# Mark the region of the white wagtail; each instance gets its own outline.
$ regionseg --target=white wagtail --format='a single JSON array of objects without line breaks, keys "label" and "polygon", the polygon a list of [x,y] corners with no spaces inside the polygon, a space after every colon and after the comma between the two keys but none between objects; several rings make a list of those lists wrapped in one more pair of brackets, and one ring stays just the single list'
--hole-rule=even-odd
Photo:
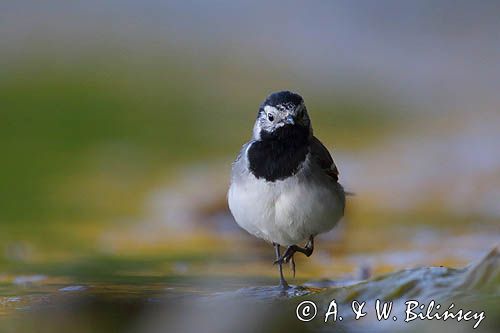
[{"label": "white wagtail", "polygon": [[[314,137],[309,117],[302,96],[288,91],[281,91],[269,95],[260,107],[253,131],[253,138],[243,146],[232,167],[231,183],[228,194],[229,207],[237,223],[249,233],[274,244],[280,276],[280,286],[285,289],[289,287],[283,276],[282,264],[290,262],[295,275],[295,267],[293,257],[296,251],[302,253],[309,257],[313,252],[315,235],[329,231],[334,227],[344,214],[345,200],[344,188],[338,183],[338,170],[328,151],[318,139]],[[288,246],[283,255],[280,254],[280,246]],[[304,248],[295,244],[308,240]]]}]

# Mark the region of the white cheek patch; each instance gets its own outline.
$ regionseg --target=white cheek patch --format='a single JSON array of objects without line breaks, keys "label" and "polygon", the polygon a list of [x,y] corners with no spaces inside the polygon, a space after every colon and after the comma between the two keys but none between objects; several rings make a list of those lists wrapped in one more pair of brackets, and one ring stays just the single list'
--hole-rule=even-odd
[{"label": "white cheek patch", "polygon": [[275,107],[267,105],[264,108],[264,112],[265,110],[266,114],[270,113],[274,113],[278,112],[278,111]]}]

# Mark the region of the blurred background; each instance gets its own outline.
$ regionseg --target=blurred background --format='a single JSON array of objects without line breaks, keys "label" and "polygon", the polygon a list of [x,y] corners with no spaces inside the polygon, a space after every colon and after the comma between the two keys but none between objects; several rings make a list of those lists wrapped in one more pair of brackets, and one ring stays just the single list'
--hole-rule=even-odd
[{"label": "blurred background", "polygon": [[54,331],[53,321],[19,321],[20,313],[50,313],[71,331],[138,327],[144,332],[143,314],[149,303],[237,290],[244,287],[273,285],[278,280],[271,247],[240,230],[228,212],[226,198],[231,162],[249,137],[259,105],[270,92],[287,89],[299,92],[305,99],[316,134],[330,150],[340,170],[340,182],[357,196],[349,198],[346,218],[334,231],[319,238],[315,254],[309,258],[297,258],[298,275],[293,284],[362,279],[407,268],[430,266],[461,267],[486,255],[500,240],[500,33],[500,7],[496,1],[444,1],[434,2],[358,1],[266,3],[223,1],[206,2],[106,1],[0,2],[0,270],[0,325],[11,331],[36,327]]}]

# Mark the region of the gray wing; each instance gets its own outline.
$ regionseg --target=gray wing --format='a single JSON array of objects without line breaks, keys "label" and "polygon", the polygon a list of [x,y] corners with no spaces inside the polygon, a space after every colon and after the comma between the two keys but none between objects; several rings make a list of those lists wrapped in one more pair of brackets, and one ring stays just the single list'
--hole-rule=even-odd
[{"label": "gray wing", "polygon": [[311,138],[310,152],[312,156],[327,175],[331,177],[334,181],[338,181],[338,177],[339,173],[337,168],[328,150],[320,141],[320,140],[313,136],[312,140]]}]

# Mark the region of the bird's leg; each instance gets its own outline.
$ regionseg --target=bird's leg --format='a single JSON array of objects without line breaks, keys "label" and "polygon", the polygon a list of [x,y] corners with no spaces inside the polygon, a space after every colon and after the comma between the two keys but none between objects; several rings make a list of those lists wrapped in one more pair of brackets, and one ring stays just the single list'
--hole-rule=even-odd
[{"label": "bird's leg", "polygon": [[295,278],[296,274],[296,269],[295,265],[294,256],[292,255],[290,262],[291,269],[293,274],[293,278]]},{"label": "bird's leg", "polygon": [[292,259],[294,254],[298,252],[305,254],[307,257],[311,256],[314,250],[314,237],[311,235],[308,242],[304,248],[294,245],[288,246],[288,247],[284,254],[275,261],[275,263],[287,263]]},{"label": "bird's leg", "polygon": [[275,249],[277,261],[276,259],[275,263],[278,263],[280,276],[280,287],[284,290],[288,289],[289,287],[283,275],[282,262],[276,262],[281,258],[280,249],[280,245],[276,243],[273,243]]}]

